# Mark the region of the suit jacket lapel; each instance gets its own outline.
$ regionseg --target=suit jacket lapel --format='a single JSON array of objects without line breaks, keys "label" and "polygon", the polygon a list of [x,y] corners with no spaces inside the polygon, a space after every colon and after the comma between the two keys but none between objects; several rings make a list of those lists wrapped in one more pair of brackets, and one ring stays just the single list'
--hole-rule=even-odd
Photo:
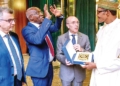
[{"label": "suit jacket lapel", "polygon": [[[0,44],[1,48],[0,46],[0,52],[4,51],[6,55],[5,58],[8,54],[8,56],[10,58],[8,58],[10,61],[11,65],[13,65],[10,55],[10,54],[2,38],[0,34]],[[7,53],[7,54],[6,54],[6,53]]]},{"label": "suit jacket lapel", "polygon": [[10,35],[12,39],[16,45],[19,50],[20,48],[17,38],[10,33]]},{"label": "suit jacket lapel", "polygon": [[65,35],[65,40],[64,38],[65,41],[70,40],[69,36],[69,32],[68,31]]},{"label": "suit jacket lapel", "polygon": [[81,32],[76,33],[78,34],[78,39],[77,43],[81,45],[83,39],[81,34],[79,33]]},{"label": "suit jacket lapel", "polygon": [[19,53],[20,58],[22,61],[22,53],[20,52],[21,50],[18,39],[10,33],[10,35],[12,39],[16,45]]},{"label": "suit jacket lapel", "polygon": [[[0,34],[0,45],[2,48],[1,49],[5,49],[5,51],[8,51],[6,46]],[[0,51],[1,51],[2,50],[0,50]]]}]

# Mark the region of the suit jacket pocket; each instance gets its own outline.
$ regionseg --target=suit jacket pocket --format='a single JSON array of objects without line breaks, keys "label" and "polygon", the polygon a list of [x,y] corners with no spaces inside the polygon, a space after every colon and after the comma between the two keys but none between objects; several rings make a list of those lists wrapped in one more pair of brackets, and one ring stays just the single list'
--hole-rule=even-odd
[{"label": "suit jacket pocket", "polygon": [[28,67],[29,66],[31,68],[37,70],[35,69],[39,69],[43,62],[43,58],[36,57],[31,57],[33,58],[30,58]]},{"label": "suit jacket pocket", "polygon": [[4,77],[0,76],[0,82],[1,84],[4,80]]}]

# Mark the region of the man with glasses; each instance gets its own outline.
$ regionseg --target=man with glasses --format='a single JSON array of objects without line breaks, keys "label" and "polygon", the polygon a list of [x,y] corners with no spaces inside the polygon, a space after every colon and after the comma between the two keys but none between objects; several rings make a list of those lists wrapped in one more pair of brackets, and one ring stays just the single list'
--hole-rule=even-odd
[{"label": "man with glasses", "polygon": [[92,62],[87,62],[84,68],[91,69],[92,69],[92,73],[90,82],[90,86],[120,86],[120,54],[120,18],[119,20],[116,16],[117,10],[119,4],[117,0],[99,0],[98,4],[97,13],[98,21],[99,23],[103,22],[105,23],[103,27],[101,28],[100,29],[97,34],[97,42],[96,47],[94,53],[94,63]]},{"label": "man with glasses", "polygon": [[72,39],[73,46],[76,51],[77,53],[77,51],[80,52],[90,51],[91,49],[89,40],[88,36],[80,32],[79,31],[79,25],[80,23],[78,19],[74,16],[69,16],[66,20],[66,25],[68,29],[68,32],[65,33],[58,37],[57,44],[57,54],[56,56],[58,60],[61,64],[60,69],[60,77],[62,82],[62,86],[82,86],[83,82],[83,81],[85,78],[85,69],[83,69],[80,65],[76,65],[72,64],[68,61],[67,60],[63,52],[62,53],[62,48],[65,42],[70,39],[71,41]]},{"label": "man with glasses", "polygon": [[54,6],[50,6],[50,12],[56,17],[56,21],[53,25],[51,20],[51,15],[49,13],[47,9],[47,5],[45,3],[44,10],[44,16],[41,10],[37,7],[31,7],[27,9],[26,14],[27,17],[30,22],[28,22],[28,25],[23,28],[22,33],[23,36],[25,40],[29,50],[30,57],[26,71],[26,73],[29,77],[30,75],[33,82],[34,86],[51,86],[53,77],[53,71],[52,62],[55,58],[54,54],[54,50],[53,48],[51,34],[59,30],[61,26],[61,24],[63,17],[61,13],[56,7],[54,4]]},{"label": "man with glasses", "polygon": [[17,34],[13,32],[12,31],[15,25],[15,21],[13,13],[13,10],[9,8],[5,7],[0,7],[0,86],[24,86],[22,85],[26,82],[25,78],[23,60],[22,53],[20,47],[19,40]]}]

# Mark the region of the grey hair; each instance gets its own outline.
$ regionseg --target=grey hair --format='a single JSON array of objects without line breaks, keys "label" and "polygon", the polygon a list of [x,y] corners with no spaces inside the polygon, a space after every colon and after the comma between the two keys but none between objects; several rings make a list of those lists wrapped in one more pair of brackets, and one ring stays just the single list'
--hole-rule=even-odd
[{"label": "grey hair", "polygon": [[3,12],[7,12],[8,13],[13,14],[13,10],[11,8],[5,7],[0,7],[0,20],[2,18],[3,14]]}]

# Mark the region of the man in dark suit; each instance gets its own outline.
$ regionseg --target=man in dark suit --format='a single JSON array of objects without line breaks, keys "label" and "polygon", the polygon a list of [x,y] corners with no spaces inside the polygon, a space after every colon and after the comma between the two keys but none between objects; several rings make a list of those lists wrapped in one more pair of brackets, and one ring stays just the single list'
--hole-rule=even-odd
[{"label": "man in dark suit", "polygon": [[[26,82],[25,78],[24,69],[23,60],[22,53],[21,51],[19,42],[17,34],[13,32],[11,32],[14,27],[15,23],[14,19],[13,10],[9,8],[5,7],[0,7],[0,86],[21,86]],[[12,44],[12,49],[11,47]]]},{"label": "man in dark suit", "polygon": [[57,53],[56,58],[57,56],[58,62],[59,60],[61,64],[60,69],[60,77],[62,82],[62,86],[82,86],[83,81],[85,78],[85,69],[83,69],[80,65],[76,65],[72,64],[68,61],[67,60],[63,52],[62,53],[62,48],[65,42],[70,39],[71,40],[73,41],[73,37],[72,37],[74,34],[74,39],[73,46],[75,50],[81,52],[90,51],[90,49],[91,49],[89,40],[88,36],[80,32],[78,32],[79,30],[79,21],[75,16],[71,16],[67,18],[66,21],[66,25],[69,30],[69,31],[64,34],[62,34],[62,35],[58,37],[57,44]]},{"label": "man in dark suit", "polygon": [[[49,43],[53,43],[52,42],[51,33],[58,31],[60,29],[62,20],[63,19],[60,11],[55,8],[57,7],[50,6],[50,9],[51,13],[57,17],[56,21],[54,25],[52,25],[51,16],[48,11],[47,8],[46,4],[44,7],[44,16],[40,9],[36,7],[31,7],[27,9],[26,14],[27,17],[30,22],[28,22],[28,25],[23,28],[22,33],[23,36],[25,40],[29,50],[30,57],[26,71],[26,74],[30,76],[33,82],[34,86],[51,86],[53,77],[53,72],[52,61],[54,58],[54,50],[52,45],[51,44],[49,48]],[[50,42],[47,41],[47,39],[51,40],[50,41]],[[45,15],[45,19],[44,17]],[[46,37],[50,37],[48,38]]]}]

